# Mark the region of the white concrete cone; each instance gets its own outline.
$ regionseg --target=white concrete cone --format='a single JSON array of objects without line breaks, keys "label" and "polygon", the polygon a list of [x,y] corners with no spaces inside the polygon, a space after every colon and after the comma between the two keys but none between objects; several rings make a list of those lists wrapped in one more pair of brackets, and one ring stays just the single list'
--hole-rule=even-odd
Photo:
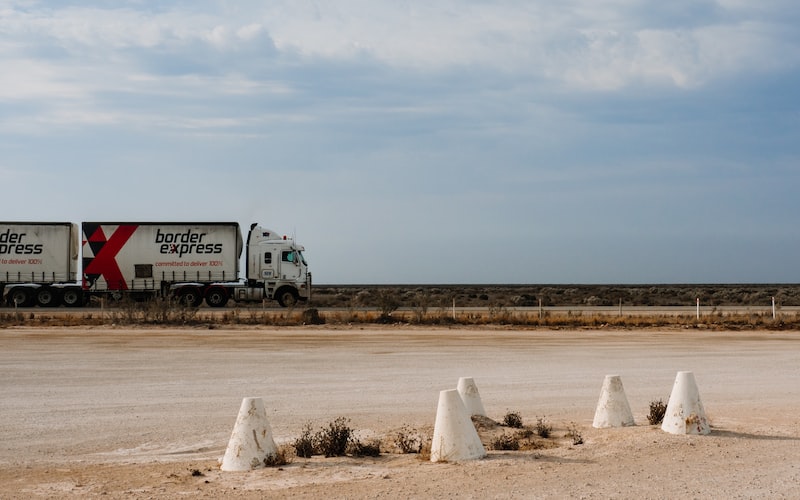
[{"label": "white concrete cone", "polygon": [[473,378],[469,377],[460,377],[457,386],[458,392],[470,416],[474,415],[487,416],[481,400],[480,394]]},{"label": "white concrete cone", "polygon": [[629,403],[625,394],[620,375],[606,375],[603,384],[600,397],[597,405],[593,423],[593,428],[602,428],[631,426],[635,425],[634,420]]},{"label": "white concrete cone", "polygon": [[225,453],[221,465],[221,471],[246,471],[265,466],[264,460],[268,457],[277,454],[277,448],[274,441],[271,428],[267,420],[265,406],[262,398],[244,398]]},{"label": "white concrete cone", "polygon": [[458,461],[476,459],[484,457],[486,452],[476,430],[457,390],[445,390],[440,393],[431,447],[431,462],[450,461]]},{"label": "white concrete cone", "polygon": [[673,434],[696,434],[705,435],[710,433],[710,426],[707,420],[693,373],[688,371],[677,372],[673,388],[668,402],[665,415],[661,427],[663,431]]}]

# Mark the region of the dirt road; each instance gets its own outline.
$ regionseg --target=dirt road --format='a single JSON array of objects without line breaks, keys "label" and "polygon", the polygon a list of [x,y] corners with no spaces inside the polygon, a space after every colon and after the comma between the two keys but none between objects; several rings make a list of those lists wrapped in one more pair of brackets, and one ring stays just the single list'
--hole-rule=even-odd
[{"label": "dirt road", "polygon": [[[422,497],[485,498],[666,498],[671,497],[800,498],[800,333],[663,331],[549,331],[426,329],[406,327],[327,329],[222,329],[0,328],[0,498],[56,497],[167,498],[183,495],[212,498],[223,495],[246,498],[285,497],[409,498]],[[343,415],[363,438],[378,437],[389,443],[401,427],[431,432],[440,390],[454,388],[460,376],[474,376],[489,416],[498,421],[509,411],[519,412],[527,425],[544,416],[555,426],[554,448],[520,452],[490,451],[486,460],[435,465],[389,449],[379,458],[298,459],[283,467],[243,473],[222,473],[217,469],[243,397],[263,396],[277,443],[291,443],[308,422],[316,429]],[[668,398],[677,371],[693,370],[712,426],[711,436],[672,436],[646,424],[649,401]],[[620,374],[638,426],[599,431],[590,427],[605,374]],[[581,430],[585,443],[576,447],[562,437],[572,422]]]}]

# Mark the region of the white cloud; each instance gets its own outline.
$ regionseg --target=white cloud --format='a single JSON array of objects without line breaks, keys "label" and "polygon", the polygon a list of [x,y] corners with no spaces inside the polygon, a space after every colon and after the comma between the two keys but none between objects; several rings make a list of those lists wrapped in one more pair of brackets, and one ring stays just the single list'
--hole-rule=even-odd
[{"label": "white cloud", "polygon": [[794,67],[800,63],[800,47],[792,41],[785,41],[777,37],[776,27],[759,22],[743,22],[735,25],[722,25],[710,26],[697,30],[695,37],[699,46],[700,63],[708,68],[708,71],[718,75],[729,76],[744,72],[766,72]]},{"label": "white cloud", "polygon": [[74,80],[68,69],[59,64],[54,64],[38,60],[6,58],[2,62],[3,69],[0,73],[0,100],[35,100],[52,98],[61,99],[75,99],[85,97],[89,92],[84,81]]},{"label": "white cloud", "polygon": [[[459,68],[478,68],[548,80],[591,90],[616,90],[632,85],[669,85],[681,88],[697,87],[718,78],[745,72],[768,71],[800,61],[794,42],[782,42],[779,36],[788,36],[766,20],[739,21],[744,7],[731,2],[722,5],[731,15],[691,18],[691,25],[654,26],[635,1],[545,3],[541,2],[374,2],[359,0],[320,3],[294,0],[287,1],[244,3],[224,12],[202,11],[203,3],[188,11],[179,6],[160,10],[136,10],[132,7],[109,9],[83,7],[45,8],[46,3],[15,10],[9,9],[0,21],[0,31],[6,39],[0,58],[14,60],[23,55],[39,60],[39,73],[30,75],[35,87],[55,85],[43,68],[53,60],[79,60],[88,65],[113,66],[120,72],[142,72],[142,64],[152,56],[164,57],[165,71],[171,61],[201,63],[204,49],[223,55],[221,72],[235,63],[243,75],[248,68],[263,68],[265,60],[280,54],[285,58],[301,57],[305,65],[317,59],[334,62],[371,61],[391,69],[438,73]],[[36,51],[51,54],[39,57]]]},{"label": "white cloud", "polygon": [[701,66],[697,60],[699,48],[691,33],[654,30],[644,30],[626,34],[613,31],[587,31],[582,33],[584,48],[568,55],[569,62],[565,64],[562,59],[549,60],[548,73],[553,78],[560,79],[565,83],[579,88],[599,90],[617,90],[633,84],[661,87],[666,86],[689,88],[702,84],[707,68]]},{"label": "white cloud", "polygon": [[[455,66],[475,65],[519,73],[544,74],[556,80],[603,90],[650,82],[686,87],[701,85],[721,71],[753,71],[753,55],[774,47],[767,30],[758,30],[734,20],[727,24],[714,17],[693,19],[690,25],[653,28],[648,20],[640,17],[637,3],[621,2],[575,2],[571,4],[515,3],[508,2],[473,4],[460,2],[412,3],[338,2],[319,5],[299,2],[273,4],[264,21],[279,48],[312,57],[344,59],[369,57],[389,66],[412,67],[435,71]],[[723,41],[731,49],[720,59],[716,45]],[[719,37],[715,45],[708,35]],[[772,69],[759,64],[754,69]]]}]

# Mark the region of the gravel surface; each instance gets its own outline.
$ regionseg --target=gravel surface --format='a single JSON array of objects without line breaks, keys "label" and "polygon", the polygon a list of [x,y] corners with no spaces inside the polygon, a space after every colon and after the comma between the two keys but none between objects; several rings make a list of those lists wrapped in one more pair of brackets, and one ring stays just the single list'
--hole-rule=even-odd
[{"label": "gravel surface", "polygon": [[[538,331],[494,329],[428,329],[409,327],[238,329],[129,329],[113,328],[4,328],[0,332],[0,498],[48,497],[173,498],[177,496],[263,498],[293,497],[402,498],[672,498],[677,497],[800,498],[800,332],[719,332],[634,330]],[[524,451],[490,451],[486,459],[457,463],[435,464],[396,452],[391,445],[400,428],[431,434],[440,390],[453,389],[461,376],[474,377],[489,417],[500,422],[508,411],[518,411],[527,425],[543,417],[555,427],[549,447]],[[242,473],[220,472],[218,462],[226,447],[242,397],[263,396],[277,443],[290,445],[308,423],[319,429],[338,417],[346,417],[362,439],[382,438],[385,452],[378,458],[296,458],[288,465]],[[650,401],[668,398],[677,371],[693,370],[712,429],[710,436],[673,436],[647,424]],[[620,374],[637,426],[619,429],[592,429],[591,424],[603,380],[605,374]],[[579,429],[585,443],[576,446],[564,435],[570,426]]]}]

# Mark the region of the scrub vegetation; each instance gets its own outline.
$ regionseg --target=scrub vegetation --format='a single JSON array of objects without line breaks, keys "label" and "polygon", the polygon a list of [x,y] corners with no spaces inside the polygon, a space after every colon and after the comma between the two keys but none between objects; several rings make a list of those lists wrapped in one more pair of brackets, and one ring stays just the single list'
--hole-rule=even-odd
[{"label": "scrub vegetation", "polygon": [[60,314],[47,310],[7,311],[0,309],[0,328],[15,326],[60,327],[87,326],[157,326],[199,327],[211,329],[240,326],[284,327],[320,325],[340,326],[367,325],[411,325],[435,327],[465,327],[545,329],[666,329],[670,328],[731,331],[748,330],[800,330],[800,312],[780,312],[775,320],[770,313],[713,311],[702,314],[699,318],[688,312],[639,311],[634,314],[613,314],[588,310],[549,312],[542,315],[528,311],[505,311],[503,315],[492,314],[492,310],[478,310],[454,314],[447,310],[434,311],[417,320],[405,311],[397,311],[390,316],[384,316],[379,311],[365,310],[339,311],[322,311],[318,309],[293,310],[270,309],[266,310],[238,309],[225,311],[187,308],[175,305],[175,309],[158,314],[141,311],[134,314],[125,310],[96,310],[76,311]]},{"label": "scrub vegetation", "polygon": [[693,306],[699,298],[702,305],[710,307],[729,306],[768,307],[774,297],[778,304],[786,306],[800,306],[800,284],[747,284],[701,285],[660,284],[656,285],[346,285],[315,285],[313,292],[313,306],[321,308],[369,307],[382,309],[388,306],[390,314],[394,309],[419,309],[422,313],[438,308],[462,307],[619,307],[654,307]]},{"label": "scrub vegetation", "polygon": [[[557,438],[553,432],[553,425],[539,417],[536,424],[527,426],[522,424],[522,418],[518,412],[508,412],[502,422],[497,422],[487,417],[472,416],[472,420],[485,447],[490,450],[507,451],[523,451],[553,448],[567,444],[564,440]],[[573,439],[569,432],[574,424],[565,429],[565,438]],[[545,425],[546,432],[542,432],[542,425]]]},{"label": "scrub vegetation", "polygon": [[321,455],[327,457],[352,456],[357,457],[375,457],[380,455],[380,442],[376,440],[363,441],[358,438],[348,419],[340,416],[314,433],[310,424],[306,424],[299,437],[295,439],[293,445],[296,457],[309,458],[316,455]]},{"label": "scrub vegetation", "polygon": [[535,425],[535,429],[536,433],[539,437],[546,438],[550,437],[553,430],[552,425],[547,421],[545,417],[538,417]]},{"label": "scrub vegetation", "polygon": [[507,427],[515,428],[520,429],[518,428],[523,428],[523,424],[522,419],[520,413],[515,411],[512,411],[505,414],[503,421],[503,425]]},{"label": "scrub vegetation", "polygon": [[418,431],[406,425],[404,425],[396,434],[394,441],[394,445],[399,452],[404,454],[421,453],[426,439],[424,435]]},{"label": "scrub vegetation", "polygon": [[[281,459],[278,464],[291,462],[292,457],[309,458],[317,456],[328,457],[377,457],[383,452],[399,454],[416,454],[421,461],[430,460],[431,442],[431,429],[422,430],[406,425],[394,432],[365,441],[360,440],[346,417],[339,417],[315,431],[310,423],[306,424],[301,432],[287,448],[291,448],[291,452],[285,449],[281,451]],[[473,415],[472,421],[486,450],[509,451],[526,451],[548,449],[564,446],[584,444],[584,440],[580,428],[573,421],[560,427],[557,436],[553,425],[543,417],[537,418],[534,425],[526,426],[522,424],[522,418],[518,412],[509,412],[501,423],[488,417]]]},{"label": "scrub vegetation", "polygon": [[[258,306],[238,307],[232,301],[227,308],[190,307],[176,300],[160,299],[139,302],[125,299],[117,302],[92,301],[88,307],[79,309],[0,307],[0,326],[160,325],[217,328],[242,325],[281,327],[286,326],[380,324],[398,324],[449,327],[454,326],[542,328],[551,329],[598,329],[685,328],[727,330],[787,330],[800,328],[800,285],[755,285],[573,286],[561,285],[539,286],[444,286],[316,286],[311,302],[300,307],[282,308],[269,302]],[[700,309],[695,307],[699,297]]]},{"label": "scrub vegetation", "polygon": [[571,440],[573,445],[580,445],[584,443],[584,439],[580,430],[580,429],[576,423],[572,422],[567,428],[566,437]]},{"label": "scrub vegetation", "polygon": [[650,401],[649,408],[649,412],[647,416],[648,422],[652,425],[658,425],[662,423],[666,413],[667,405],[661,399]]}]

